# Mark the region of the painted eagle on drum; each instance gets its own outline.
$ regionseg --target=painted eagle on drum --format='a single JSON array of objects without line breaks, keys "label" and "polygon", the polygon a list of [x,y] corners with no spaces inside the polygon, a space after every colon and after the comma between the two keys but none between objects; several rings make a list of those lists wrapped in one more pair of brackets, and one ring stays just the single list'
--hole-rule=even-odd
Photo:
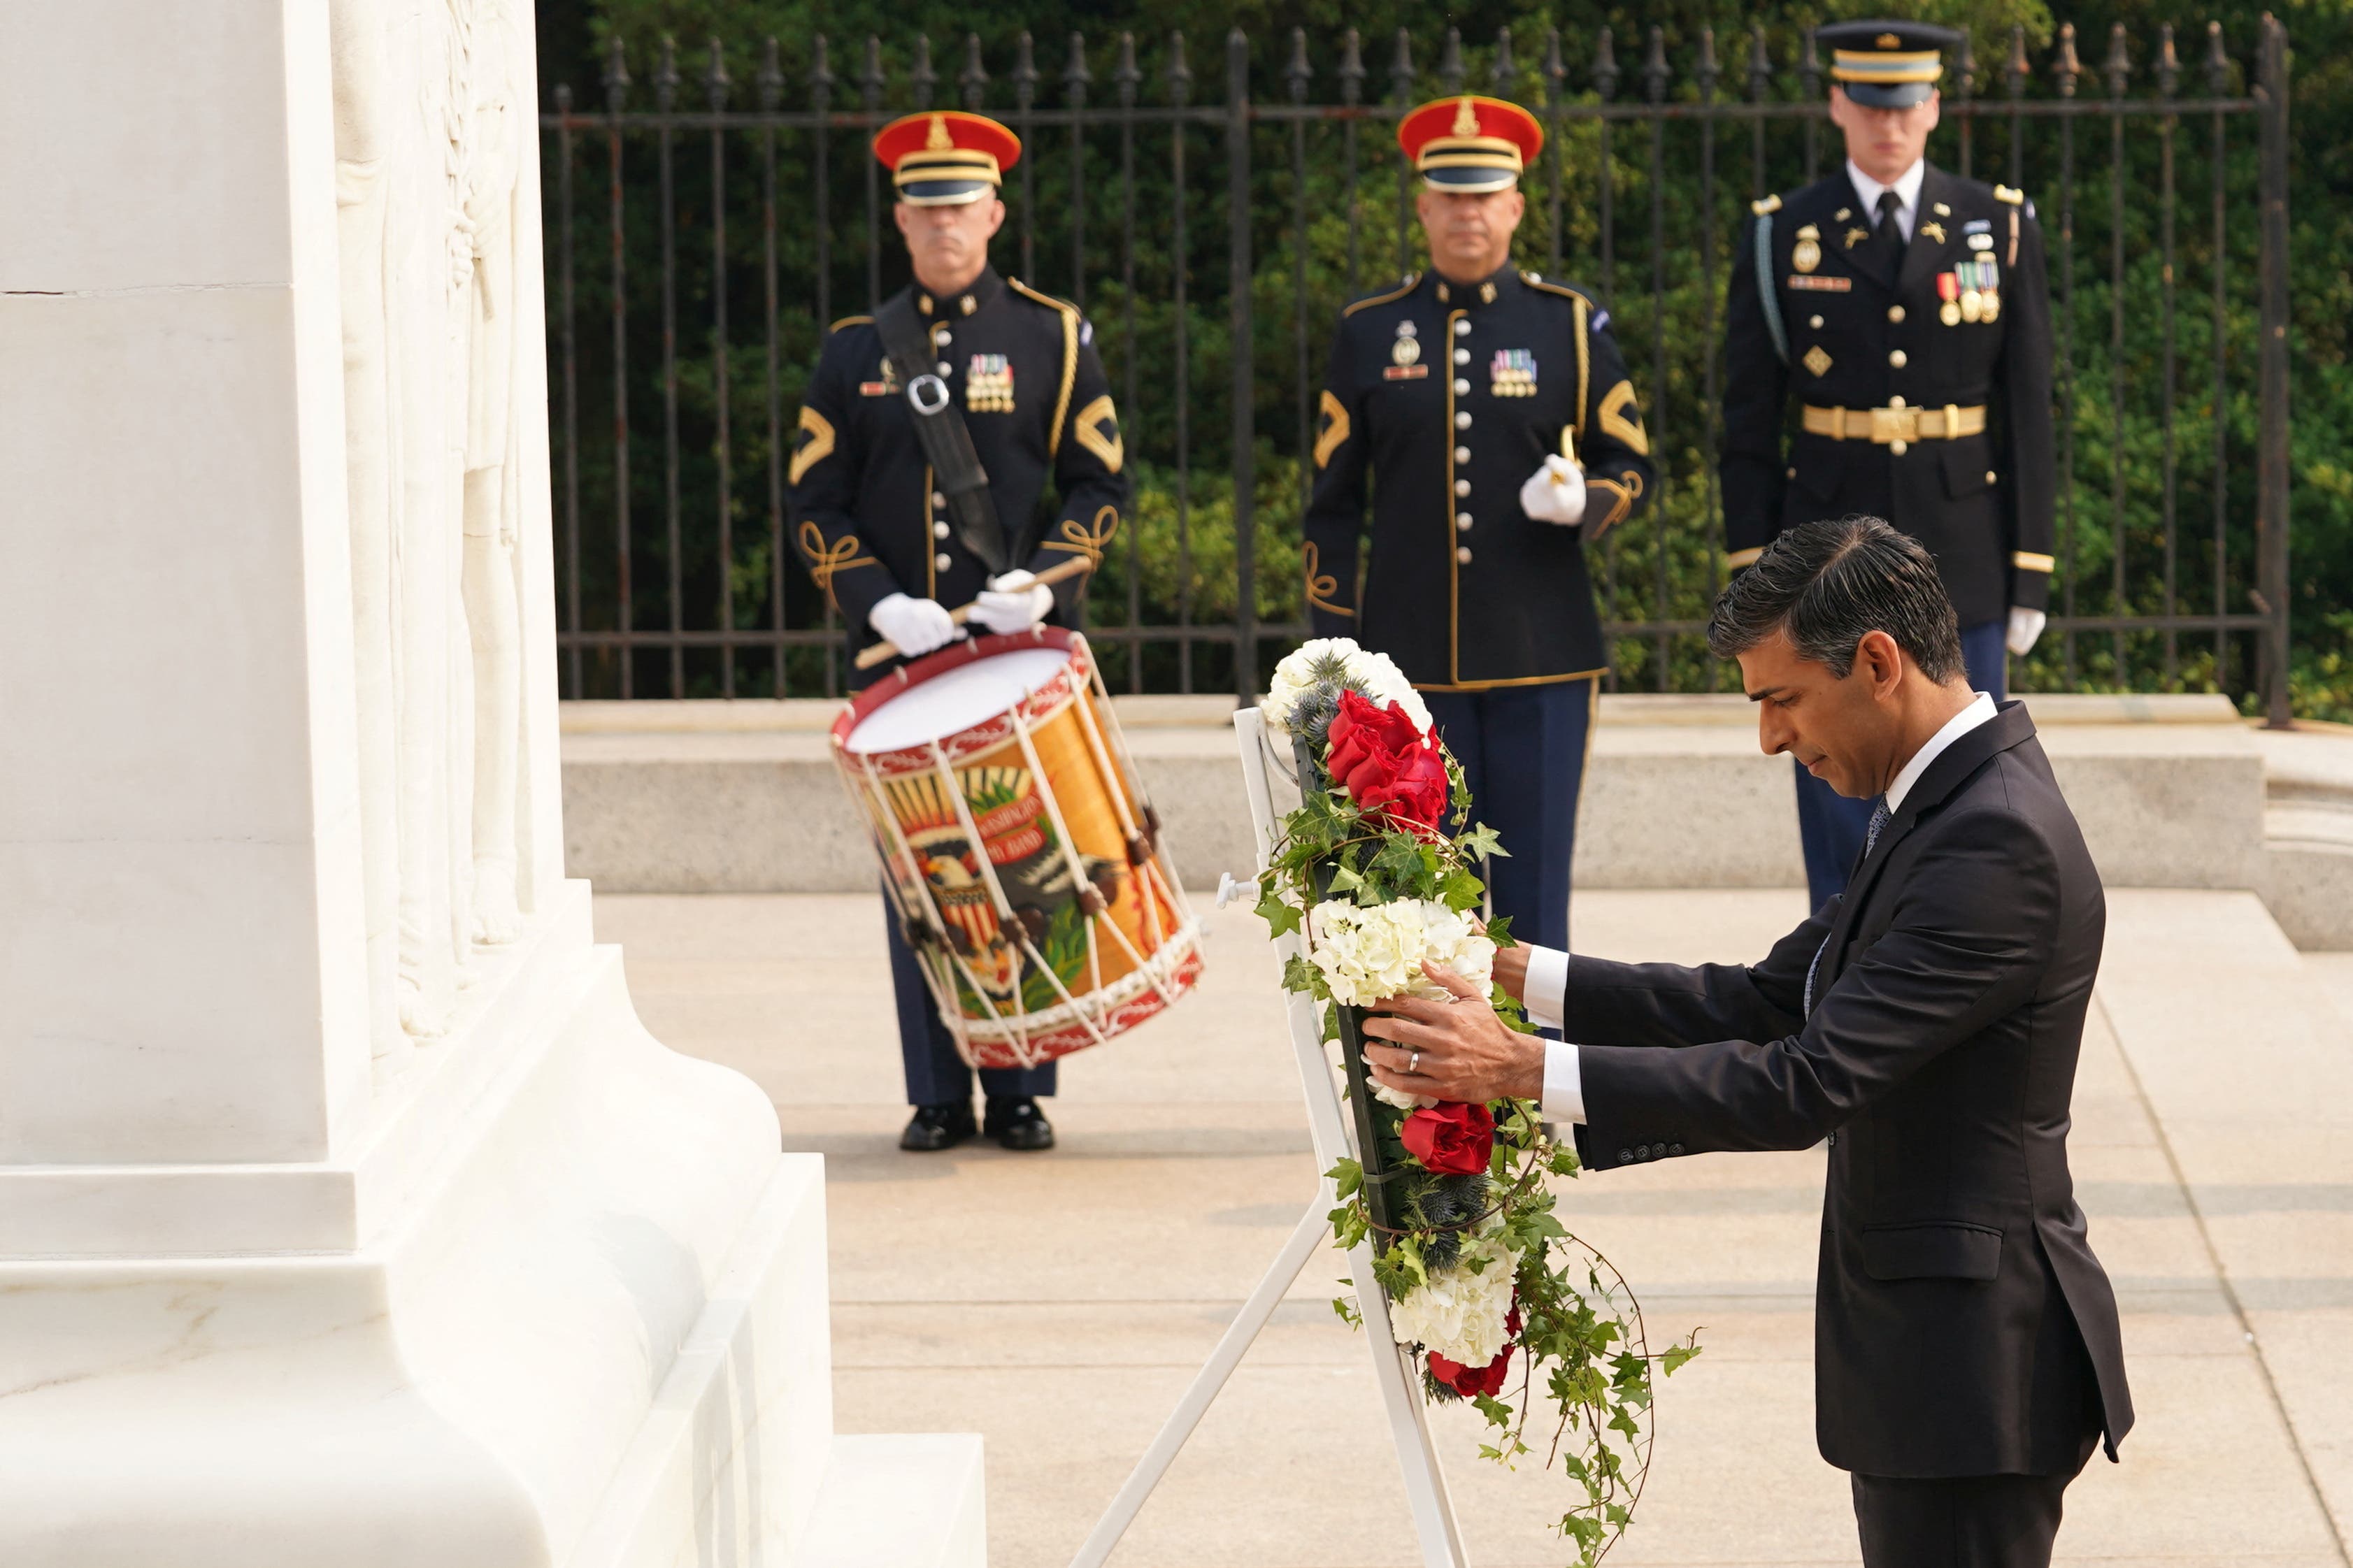
[{"label": "painted eagle on drum", "polygon": [[[1086,917],[1117,900],[1125,868],[1103,856],[1066,854],[1028,768],[987,765],[958,770],[954,777],[966,810],[959,814],[937,773],[923,773],[888,783],[891,805],[941,913],[960,969],[997,1005],[1016,1002],[1025,1011],[1041,1010],[1060,999],[1052,982],[1029,963],[1021,939],[1036,951],[1066,988],[1086,989]],[[1018,938],[1005,930],[981,863],[984,854],[1021,930]]]}]

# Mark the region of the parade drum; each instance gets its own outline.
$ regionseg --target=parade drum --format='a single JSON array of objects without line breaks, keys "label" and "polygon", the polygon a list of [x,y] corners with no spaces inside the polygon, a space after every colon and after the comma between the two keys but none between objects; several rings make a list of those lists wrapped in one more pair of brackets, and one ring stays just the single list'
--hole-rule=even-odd
[{"label": "parade drum", "polygon": [[885,886],[934,995],[966,1060],[976,1067],[1029,1067],[1109,1039],[1169,1006],[1201,973],[1200,930],[1175,878],[1083,636],[1041,626],[1027,633],[963,641],[899,669],[858,695],[832,729],[834,757],[870,827],[885,868]]}]

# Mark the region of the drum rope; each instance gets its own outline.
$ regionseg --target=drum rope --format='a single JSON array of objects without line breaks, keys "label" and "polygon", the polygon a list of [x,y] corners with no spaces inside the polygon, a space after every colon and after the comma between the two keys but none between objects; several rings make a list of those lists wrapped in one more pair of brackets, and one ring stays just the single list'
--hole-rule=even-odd
[{"label": "drum rope", "polygon": [[[927,744],[948,784],[945,794],[972,847],[975,861],[994,899],[1000,927],[1008,937],[1018,931],[1019,947],[1076,1011],[1076,1005],[1029,937],[1026,927],[1022,926],[986,848],[985,842],[940,740],[934,739]],[[1045,1058],[1031,1046],[1029,1032],[1016,1014],[1010,1025],[1018,1036],[1017,1054],[1024,1069],[1036,1066]]]},{"label": "drum rope", "polygon": [[[1101,673],[1082,636],[1073,635],[1077,656],[1084,659],[1086,689],[1077,692],[1074,704],[1097,765],[1112,787],[1111,794],[1124,835],[1132,839],[1138,836],[1138,825],[1128,808],[1126,795],[1132,792],[1140,802],[1147,799],[1138,773],[1116,724],[1109,726],[1125,768],[1115,766],[1106,750],[1092,703],[1088,700],[1088,689],[1099,695],[1108,707],[1109,698]],[[1156,840],[1150,844],[1150,852],[1136,868],[1140,873],[1150,868],[1143,895],[1148,931],[1155,952],[1166,946],[1168,938],[1160,918],[1160,897],[1169,893],[1168,879],[1157,866],[1160,847]],[[1183,908],[1187,925],[1191,924],[1189,905]],[[1181,898],[1170,898],[1171,904],[1183,904]]]},{"label": "drum rope", "polygon": [[[1020,1026],[998,1014],[977,973],[957,954],[932,900],[924,900],[926,923],[952,967],[962,973],[994,1024],[1020,1035]],[[944,989],[930,966],[918,958],[918,969],[924,976],[943,1019],[948,1023],[961,1054],[970,1066],[977,1066],[961,1000]],[[883,802],[882,818],[888,824],[892,839],[920,877],[920,862],[890,805],[871,755],[860,753],[859,761],[875,797]],[[1017,1054],[1026,1053],[1026,1035],[1017,1047]],[[950,792],[955,794],[952,772],[949,777]],[[1035,1060],[1024,1060],[1023,1067],[1036,1066]]]},{"label": "drum rope", "polygon": [[[1064,816],[1051,778],[1036,749],[1021,704],[1017,704],[1008,711],[1018,742],[1029,766],[1048,817],[1060,840],[1063,857],[1085,920],[1091,996],[1094,998],[1098,1019],[1107,1012],[1095,927],[1098,917],[1084,909],[1084,897],[1092,887],[1074,837]],[[1110,924],[1110,902],[1105,900],[1102,920]]]},{"label": "drum rope", "polygon": [[[1019,931],[1019,947],[1098,1044],[1108,1044],[1108,1038],[1091,1018],[1034,944],[1012,908],[970,811],[969,805],[946,762],[942,743],[937,739],[929,743],[950,784],[946,794],[974,847],[976,860],[997,901],[1000,927],[1008,934]],[[1011,1026],[1020,1035],[1018,1054],[1025,1058],[1019,1064],[1026,1068],[1048,1058],[1030,1046],[1029,1032],[1018,1019],[1029,1015],[1016,1015]],[[1018,704],[1012,711],[1017,729],[1020,723]]]}]

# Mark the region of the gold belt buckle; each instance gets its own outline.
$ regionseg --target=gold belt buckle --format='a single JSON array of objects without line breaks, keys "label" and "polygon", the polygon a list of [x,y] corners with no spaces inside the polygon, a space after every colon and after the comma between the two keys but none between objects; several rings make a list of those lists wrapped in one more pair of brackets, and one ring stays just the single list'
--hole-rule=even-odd
[{"label": "gold belt buckle", "polygon": [[1918,440],[1918,409],[1907,407],[1875,407],[1869,410],[1871,424],[1871,438],[1873,443],[1885,445],[1899,442],[1910,442]]}]

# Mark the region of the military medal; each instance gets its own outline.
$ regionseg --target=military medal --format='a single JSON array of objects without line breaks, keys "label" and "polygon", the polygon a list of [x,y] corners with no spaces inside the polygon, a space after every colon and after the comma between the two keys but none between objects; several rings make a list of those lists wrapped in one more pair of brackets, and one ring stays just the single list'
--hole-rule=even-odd
[{"label": "military medal", "polygon": [[1811,273],[1818,268],[1821,256],[1819,241],[1820,234],[1818,226],[1809,224],[1799,229],[1792,255],[1792,265],[1799,273]]},{"label": "military medal", "polygon": [[1939,307],[1939,320],[1944,325],[1950,327],[1958,324],[1962,319],[1958,298],[1958,280],[1955,272],[1947,271],[1938,275],[1936,280],[1937,290],[1942,302]]},{"label": "military medal", "polygon": [[1504,397],[1526,397],[1535,395],[1537,389],[1536,362],[1531,350],[1497,350],[1491,364],[1491,395]]},{"label": "military medal", "polygon": [[1420,352],[1417,338],[1417,327],[1410,320],[1398,322],[1396,340],[1393,343],[1391,353],[1393,363],[1398,366],[1413,366],[1419,360]]},{"label": "military medal", "polygon": [[1006,354],[976,353],[970,356],[965,381],[965,409],[971,413],[1010,413],[1015,411],[1014,372]]}]

